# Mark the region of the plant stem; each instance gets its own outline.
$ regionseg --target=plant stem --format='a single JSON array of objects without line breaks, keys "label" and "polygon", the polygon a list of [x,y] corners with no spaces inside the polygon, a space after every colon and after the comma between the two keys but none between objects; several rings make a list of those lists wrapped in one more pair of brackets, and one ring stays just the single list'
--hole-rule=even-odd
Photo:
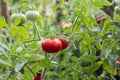
[{"label": "plant stem", "polygon": [[35,27],[39,40],[41,40],[41,36],[40,35],[37,27],[34,21],[33,22],[33,23]]},{"label": "plant stem", "polygon": [[42,73],[42,80],[44,80],[45,74],[47,70],[46,68],[45,68]]},{"label": "plant stem", "polygon": [[75,20],[73,24],[73,26],[69,35],[69,38],[72,34],[76,24],[79,17],[79,15],[78,15]]},{"label": "plant stem", "polygon": [[[44,80],[45,74],[47,70],[45,67],[42,72],[42,80]],[[46,59],[48,56],[46,52],[45,55]]]},{"label": "plant stem", "polygon": [[27,65],[26,66],[33,75],[34,77],[35,75],[31,68]]},{"label": "plant stem", "polygon": [[39,41],[39,39],[32,39],[34,40],[29,40],[22,42],[24,43],[28,43],[34,41]]},{"label": "plant stem", "polygon": [[56,53],[49,59],[51,60],[58,54]]}]

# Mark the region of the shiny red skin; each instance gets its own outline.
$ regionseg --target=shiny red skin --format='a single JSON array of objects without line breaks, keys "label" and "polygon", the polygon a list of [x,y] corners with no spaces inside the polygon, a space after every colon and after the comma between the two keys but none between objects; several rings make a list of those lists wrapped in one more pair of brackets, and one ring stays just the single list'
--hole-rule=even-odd
[{"label": "shiny red skin", "polygon": [[50,53],[57,53],[60,49],[61,51],[62,45],[62,43],[57,39],[52,40],[48,39],[47,39],[43,41],[42,44],[42,48],[45,52]]},{"label": "shiny red skin", "polygon": [[34,77],[34,80],[42,80],[41,76],[39,75],[38,75]]},{"label": "shiny red skin", "polygon": [[69,43],[69,41],[61,37],[57,37],[56,39],[60,40],[62,44],[62,49],[64,49],[68,47]]}]

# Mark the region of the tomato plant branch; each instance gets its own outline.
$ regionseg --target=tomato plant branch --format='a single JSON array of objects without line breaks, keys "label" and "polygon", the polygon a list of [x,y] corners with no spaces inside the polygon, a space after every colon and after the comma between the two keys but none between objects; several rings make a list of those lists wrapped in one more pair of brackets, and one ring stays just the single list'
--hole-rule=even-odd
[{"label": "tomato plant branch", "polygon": [[33,22],[33,23],[35,27],[39,40],[41,40],[41,36],[40,35],[37,27],[34,21]]},{"label": "tomato plant branch", "polygon": [[42,76],[42,80],[44,80],[45,74],[47,70],[46,67],[43,71]]},{"label": "tomato plant branch", "polygon": [[39,39],[31,39],[33,40],[28,40],[23,42],[23,43],[27,43],[35,41],[39,41]]},{"label": "tomato plant branch", "polygon": [[69,35],[69,38],[72,34],[74,29],[78,19],[80,15],[78,15],[73,23],[73,26]]},{"label": "tomato plant branch", "polygon": [[49,59],[51,60],[58,54],[56,53]]},{"label": "tomato plant branch", "polygon": [[31,68],[27,65],[26,66],[32,74],[34,77],[35,75]]}]

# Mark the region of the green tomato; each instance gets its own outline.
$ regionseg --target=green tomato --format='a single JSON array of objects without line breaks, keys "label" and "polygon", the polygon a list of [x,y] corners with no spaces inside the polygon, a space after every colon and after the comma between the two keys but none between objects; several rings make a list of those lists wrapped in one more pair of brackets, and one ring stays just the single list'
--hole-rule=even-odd
[{"label": "green tomato", "polygon": [[120,14],[120,6],[115,6],[115,8],[114,9],[116,14]]},{"label": "green tomato", "polygon": [[17,13],[13,13],[15,14],[12,14],[11,18],[12,22],[16,23],[14,22],[18,19],[20,19],[18,23],[15,25],[19,26],[24,24],[26,20],[26,16],[23,14]]},{"label": "green tomato", "polygon": [[39,13],[36,11],[27,11],[26,14],[26,18],[29,20],[34,21],[39,17]]}]

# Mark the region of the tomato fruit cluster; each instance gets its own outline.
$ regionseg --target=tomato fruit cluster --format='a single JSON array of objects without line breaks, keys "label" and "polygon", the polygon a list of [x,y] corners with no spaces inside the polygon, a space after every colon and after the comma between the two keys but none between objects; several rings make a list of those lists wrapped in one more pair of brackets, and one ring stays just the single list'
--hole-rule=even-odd
[{"label": "tomato fruit cluster", "polygon": [[42,43],[42,48],[45,52],[50,53],[56,53],[61,50],[67,48],[68,44],[69,44],[68,40],[65,39],[60,37],[58,37],[52,40],[50,39],[43,40]]},{"label": "tomato fruit cluster", "polygon": [[17,26],[22,25],[25,23],[27,17],[28,20],[34,21],[39,17],[39,13],[36,11],[27,11],[26,14],[16,13],[12,14],[11,18],[12,22],[15,22],[16,19],[20,19],[19,25],[18,23]]}]

